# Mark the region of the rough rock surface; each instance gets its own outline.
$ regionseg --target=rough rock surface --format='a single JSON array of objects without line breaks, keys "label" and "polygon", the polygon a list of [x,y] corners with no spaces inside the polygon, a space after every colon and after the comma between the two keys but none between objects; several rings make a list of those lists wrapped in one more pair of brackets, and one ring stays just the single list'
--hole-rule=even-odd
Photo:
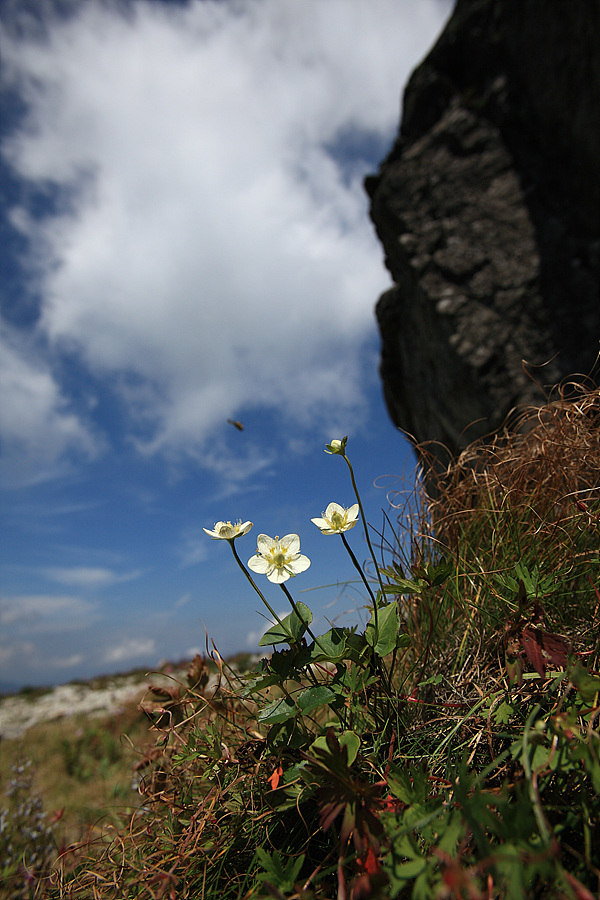
[{"label": "rough rock surface", "polygon": [[381,372],[387,405],[394,423],[421,441],[440,441],[454,452],[472,440],[498,428],[514,407],[544,402],[543,389],[574,373],[590,374],[600,348],[600,3],[583,0],[459,0],[443,34],[407,84],[400,135],[378,175],[366,179],[372,215],[394,284],[379,300],[377,314],[382,338]]}]

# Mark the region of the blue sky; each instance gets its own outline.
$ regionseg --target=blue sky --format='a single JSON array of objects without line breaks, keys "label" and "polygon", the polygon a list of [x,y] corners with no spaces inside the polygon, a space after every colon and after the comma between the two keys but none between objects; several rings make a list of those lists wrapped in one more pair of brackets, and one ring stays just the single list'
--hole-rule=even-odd
[{"label": "blue sky", "polygon": [[[265,621],[227,546],[203,534],[217,520],[251,519],[255,529],[236,544],[243,560],[253,555],[256,535],[296,532],[313,565],[289,585],[313,609],[318,629],[330,619],[358,620],[363,597],[358,587],[342,585],[355,576],[337,537],[323,537],[311,522],[333,500],[349,506],[354,501],[344,461],[323,453],[325,443],[345,433],[369,520],[378,529],[391,492],[410,487],[415,464],[408,443],[391,424],[384,407],[378,373],[379,342],[373,307],[390,280],[368,214],[362,178],[377,167],[396,135],[405,80],[438,36],[452,8],[447,0],[199,0],[5,2],[0,19],[2,55],[0,365],[1,512],[0,685],[55,683],[185,657],[205,647],[205,627],[223,655],[255,648]],[[263,580],[273,607],[285,611],[283,593]],[[366,553],[357,527],[348,535],[360,559]],[[241,432],[226,420],[243,421]]]}]

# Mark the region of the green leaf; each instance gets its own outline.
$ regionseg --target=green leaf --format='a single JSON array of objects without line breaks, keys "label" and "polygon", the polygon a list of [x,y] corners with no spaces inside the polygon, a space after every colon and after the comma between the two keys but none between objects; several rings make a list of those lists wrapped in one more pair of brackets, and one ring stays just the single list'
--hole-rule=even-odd
[{"label": "green leaf", "polygon": [[274,673],[263,676],[258,676],[247,684],[240,693],[240,697],[247,698],[258,692],[281,682],[281,675]]},{"label": "green leaf", "polygon": [[279,890],[288,893],[294,890],[296,880],[304,862],[304,853],[296,858],[292,856],[286,858],[282,853],[276,852],[270,855],[262,848],[258,848],[256,857],[265,871],[257,876],[262,880],[268,880]]},{"label": "green leaf", "polygon": [[427,799],[429,792],[429,784],[427,773],[417,766],[400,767],[391,763],[388,775],[388,785],[393,796],[405,803],[414,807]]},{"label": "green leaf", "polygon": [[426,867],[426,860],[421,857],[420,858],[412,859],[404,863],[397,867],[394,874],[399,880],[411,880],[417,877]]},{"label": "green leaf", "polygon": [[[345,731],[335,733],[341,747],[347,747],[347,764],[351,766],[357,756],[361,741],[359,736],[354,731]],[[316,749],[328,752],[329,749],[325,735],[321,735],[312,743],[310,748],[312,752]]]},{"label": "green leaf", "polygon": [[283,682],[289,679],[301,680],[303,669],[311,662],[311,656],[306,647],[302,646],[279,650],[274,650],[270,658],[262,661],[261,673],[246,677],[247,685],[242,692],[243,697],[251,696],[258,691]]},{"label": "green leaf", "polygon": [[270,658],[267,662],[267,670],[275,673],[279,675],[281,680],[297,677],[302,669],[310,663],[310,655],[305,647],[278,650],[274,650]]},{"label": "green leaf", "polygon": [[292,704],[285,698],[281,698],[268,704],[259,713],[257,719],[260,724],[271,724],[282,723],[295,716],[298,711],[296,706]]},{"label": "green leaf", "polygon": [[419,595],[422,592],[425,586],[426,586],[422,580],[416,580],[403,578],[395,576],[394,584],[384,585],[385,594]]},{"label": "green leaf", "polygon": [[494,711],[493,715],[494,721],[496,725],[505,724],[509,722],[515,711],[515,707],[506,701],[503,701]]},{"label": "green leaf", "polygon": [[321,685],[306,689],[297,699],[297,706],[305,715],[313,710],[330,703],[336,698],[336,693],[329,687],[325,685]]},{"label": "green leaf", "polygon": [[311,624],[313,616],[309,608],[301,602],[297,602],[296,607],[301,618],[293,611],[281,620],[281,624],[277,623],[268,630],[261,638],[259,642],[259,646],[273,645],[283,643],[297,643],[306,631],[307,627]]},{"label": "green leaf", "polygon": [[587,670],[579,662],[569,668],[568,674],[573,685],[580,694],[585,702],[590,704],[595,703],[596,696],[600,691],[600,677],[589,674]]},{"label": "green leaf", "polygon": [[375,628],[375,620],[373,611],[365,632],[366,641],[371,645],[378,656],[383,657],[390,653],[396,648],[400,629],[398,603],[395,601],[378,609],[378,629]]},{"label": "green leaf", "polygon": [[439,849],[451,856],[455,856],[458,848],[465,835],[467,828],[463,818],[459,811],[453,811],[446,822],[439,827],[440,835],[438,845]]},{"label": "green leaf", "polygon": [[346,657],[354,662],[360,663],[362,657],[368,650],[368,644],[365,635],[352,632],[346,636],[346,643],[347,653]]},{"label": "green leaf", "polygon": [[346,639],[349,634],[348,629],[339,627],[334,627],[323,635],[319,636],[317,641],[313,646],[311,650],[311,662],[318,662],[327,661],[335,663],[340,661],[346,658],[347,650]]},{"label": "green leaf", "polygon": [[430,577],[430,583],[432,587],[440,586],[442,584],[451,576],[454,570],[454,563],[451,561],[443,561],[435,565],[433,565],[427,570]]},{"label": "green leaf", "polygon": [[396,858],[401,857],[408,859],[422,859],[422,854],[421,850],[417,844],[414,834],[403,833],[395,830],[392,825],[390,835],[393,841],[393,848]]},{"label": "green leaf", "polygon": [[276,753],[280,749],[291,751],[305,749],[308,745],[308,740],[303,728],[299,727],[298,716],[293,716],[284,721],[272,724],[267,735],[267,743],[269,750]]},{"label": "green leaf", "polygon": [[429,882],[429,874],[426,868],[415,880],[412,891],[413,900],[430,900],[431,896],[431,886]]}]

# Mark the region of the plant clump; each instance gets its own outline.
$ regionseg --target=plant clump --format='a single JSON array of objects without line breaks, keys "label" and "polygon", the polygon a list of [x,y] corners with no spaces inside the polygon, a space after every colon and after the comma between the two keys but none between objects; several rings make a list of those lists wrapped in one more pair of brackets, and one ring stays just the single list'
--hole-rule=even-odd
[{"label": "plant clump", "polygon": [[[109,831],[81,849],[74,865],[56,865],[52,898],[205,898],[209,900],[352,900],[393,898],[477,900],[593,900],[600,886],[600,687],[599,658],[600,391],[583,387],[577,396],[564,395],[528,416],[521,430],[469,448],[439,479],[434,501],[421,495],[398,502],[397,522],[388,516],[385,533],[378,533],[366,523],[346,438],[332,440],[325,452],[345,460],[356,502],[348,508],[332,501],[312,522],[332,541],[338,535],[353,562],[364,597],[367,625],[314,631],[312,611],[290,590],[311,562],[300,553],[300,536],[258,537],[256,553],[244,563],[238,551],[253,523],[220,521],[206,535],[229,544],[235,566],[266,607],[272,623],[260,641],[265,656],[252,672],[241,673],[223,660],[214,645],[191,662],[185,682],[154,690],[153,741],[136,764],[142,803],[124,829]],[[281,591],[290,612],[276,616],[271,593]],[[357,544],[368,552],[366,564],[358,559]]]},{"label": "plant clump", "polygon": [[5,792],[6,804],[0,808],[0,897],[12,900],[34,896],[33,891],[48,878],[52,862],[56,855],[56,847],[50,822],[43,808],[42,798],[33,790],[33,774],[30,760],[22,759],[11,767],[11,776]]}]

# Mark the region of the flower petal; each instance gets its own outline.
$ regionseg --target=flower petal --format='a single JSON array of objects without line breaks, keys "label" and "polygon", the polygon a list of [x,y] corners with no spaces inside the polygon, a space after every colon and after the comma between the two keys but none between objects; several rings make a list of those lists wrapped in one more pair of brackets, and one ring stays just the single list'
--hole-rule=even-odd
[{"label": "flower petal", "polygon": [[272,566],[263,556],[255,555],[248,560],[247,566],[253,571],[260,574],[267,574],[272,567]]},{"label": "flower petal", "polygon": [[325,518],[318,517],[310,519],[318,528],[322,530],[329,529],[329,522]]},{"label": "flower petal", "polygon": [[264,534],[260,534],[257,539],[257,552],[248,562],[248,567],[258,573],[265,574],[270,581],[281,584],[297,573],[306,570],[310,565],[310,560],[300,554],[300,540],[298,534],[289,534],[280,539],[278,537],[272,538]]},{"label": "flower petal", "polygon": [[298,555],[288,567],[294,575],[306,571],[310,567],[311,563],[310,559],[304,555]]},{"label": "flower petal", "polygon": [[280,546],[285,552],[294,555],[300,552],[300,537],[296,534],[288,534],[281,538],[279,542]]},{"label": "flower petal", "polygon": [[341,534],[351,528],[356,524],[359,513],[359,503],[355,504],[348,509],[335,502],[331,502],[321,517],[314,518],[311,520],[325,535],[334,534]]},{"label": "flower petal", "polygon": [[291,573],[284,568],[280,568],[273,566],[271,572],[267,572],[267,577],[270,582],[279,584],[286,581],[291,577]]},{"label": "flower petal", "polygon": [[242,524],[241,519],[233,524],[229,521],[225,522],[222,521],[215,523],[213,530],[202,528],[213,540],[232,540],[247,533],[253,527],[253,523],[248,521]]},{"label": "flower petal", "polygon": [[266,553],[270,553],[273,547],[277,542],[277,540],[272,538],[265,534],[259,534],[257,538],[257,553],[263,554]]},{"label": "flower petal", "polygon": [[342,455],[345,456],[345,448],[348,439],[346,435],[342,440],[336,439],[332,440],[331,443],[326,445],[325,453]]}]

